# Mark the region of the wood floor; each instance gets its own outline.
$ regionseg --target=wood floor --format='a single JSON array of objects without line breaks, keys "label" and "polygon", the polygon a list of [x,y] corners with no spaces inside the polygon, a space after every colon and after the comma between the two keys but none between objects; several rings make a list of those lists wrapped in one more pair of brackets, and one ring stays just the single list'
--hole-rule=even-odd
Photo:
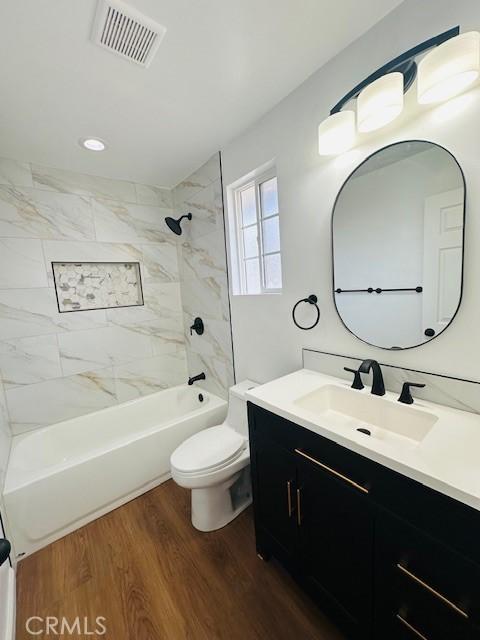
[{"label": "wood floor", "polygon": [[[17,640],[52,638],[52,634],[29,635],[24,627],[29,617],[66,616],[71,624],[77,616],[89,618],[91,631],[97,615],[106,618],[107,632],[102,636],[72,635],[76,637],[100,637],[113,640],[339,640],[343,638],[300,591],[286,573],[274,562],[264,563],[256,557],[251,510],[247,511],[224,529],[208,534],[196,532],[190,524],[189,493],[170,481],[27,558],[19,564],[17,594]],[[33,629],[41,629],[40,621],[34,621]]]}]

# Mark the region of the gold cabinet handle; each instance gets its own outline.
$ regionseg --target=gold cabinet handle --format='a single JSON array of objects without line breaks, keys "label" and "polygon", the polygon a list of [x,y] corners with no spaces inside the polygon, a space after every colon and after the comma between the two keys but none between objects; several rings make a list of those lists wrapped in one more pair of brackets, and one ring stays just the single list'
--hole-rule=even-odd
[{"label": "gold cabinet handle", "polygon": [[357,483],[333,469],[331,468],[305,453],[299,449],[295,449],[295,452],[299,455],[314,463],[335,476],[341,479],[362,492],[368,495],[369,490],[365,487]]},{"label": "gold cabinet handle", "polygon": [[421,639],[422,640],[428,640],[428,639],[399,614],[397,614],[396,617],[401,623],[413,633],[416,637]]},{"label": "gold cabinet handle", "polygon": [[301,490],[300,488],[296,490],[297,500],[297,522],[298,526],[301,526],[302,522],[301,503]]},{"label": "gold cabinet handle", "polygon": [[395,566],[405,575],[424,588],[433,595],[459,614],[468,620],[468,614],[440,593],[426,583],[399,563]]},{"label": "gold cabinet handle", "polygon": [[292,504],[291,489],[291,481],[287,481],[287,494],[288,514],[289,518],[292,516],[293,512]]}]

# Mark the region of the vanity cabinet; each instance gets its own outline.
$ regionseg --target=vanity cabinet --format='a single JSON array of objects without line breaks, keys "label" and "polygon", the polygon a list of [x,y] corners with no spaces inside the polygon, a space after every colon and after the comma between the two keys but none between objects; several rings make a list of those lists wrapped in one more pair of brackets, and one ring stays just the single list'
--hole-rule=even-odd
[{"label": "vanity cabinet", "polygon": [[257,551],[266,560],[271,554],[287,567],[301,585],[327,614],[334,618],[348,638],[363,640],[480,640],[480,513],[262,408],[248,403],[252,475]]},{"label": "vanity cabinet", "polygon": [[258,553],[267,559],[271,552],[281,559],[290,567],[294,568],[297,532],[295,517],[296,474],[295,459],[293,455],[267,440],[258,439],[256,445],[256,499],[257,529],[263,531],[268,539],[263,552],[259,538]]},{"label": "vanity cabinet", "polygon": [[428,639],[447,638],[454,640],[471,640],[480,638],[480,629],[475,623],[478,619],[480,599],[480,570],[473,563],[439,542],[394,516],[382,512],[378,518],[376,529],[375,562],[375,586],[376,612],[375,616],[376,638],[403,639],[424,637]]},{"label": "vanity cabinet", "polygon": [[303,582],[314,598],[340,615],[353,630],[368,629],[371,621],[373,566],[374,517],[365,496],[360,490],[337,478],[328,470],[318,466],[312,459],[297,459],[298,554]]}]

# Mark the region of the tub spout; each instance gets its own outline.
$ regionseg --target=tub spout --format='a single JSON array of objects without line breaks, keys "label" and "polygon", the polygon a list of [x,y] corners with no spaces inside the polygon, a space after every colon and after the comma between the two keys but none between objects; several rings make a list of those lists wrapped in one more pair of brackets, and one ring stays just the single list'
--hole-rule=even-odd
[{"label": "tub spout", "polygon": [[207,379],[206,378],[206,376],[204,372],[201,373],[188,379],[188,385],[190,386],[194,384],[194,382]]}]

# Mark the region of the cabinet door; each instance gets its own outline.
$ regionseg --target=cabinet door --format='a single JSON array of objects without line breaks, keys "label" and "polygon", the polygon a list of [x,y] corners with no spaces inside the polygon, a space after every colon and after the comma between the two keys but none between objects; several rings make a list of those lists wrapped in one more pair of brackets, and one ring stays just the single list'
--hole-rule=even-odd
[{"label": "cabinet door", "polygon": [[374,513],[365,492],[358,485],[349,483],[349,479],[335,475],[335,470],[329,467],[325,469],[314,463],[298,459],[299,526],[302,572],[305,577],[306,585],[323,607],[328,608],[352,638],[370,638],[372,623],[373,589]]},{"label": "cabinet door", "polygon": [[252,451],[252,471],[254,506],[257,541],[257,549],[260,554],[265,555],[272,553],[287,562],[292,562],[295,557],[296,533],[296,509],[294,500],[296,487],[296,473],[294,456],[269,440],[262,438],[256,438]]},{"label": "cabinet door", "polygon": [[477,624],[479,612],[480,592],[480,570],[476,565],[436,540],[390,514],[380,512],[377,522],[376,530],[375,623],[375,640],[424,637],[430,640],[468,640],[480,637]]}]

